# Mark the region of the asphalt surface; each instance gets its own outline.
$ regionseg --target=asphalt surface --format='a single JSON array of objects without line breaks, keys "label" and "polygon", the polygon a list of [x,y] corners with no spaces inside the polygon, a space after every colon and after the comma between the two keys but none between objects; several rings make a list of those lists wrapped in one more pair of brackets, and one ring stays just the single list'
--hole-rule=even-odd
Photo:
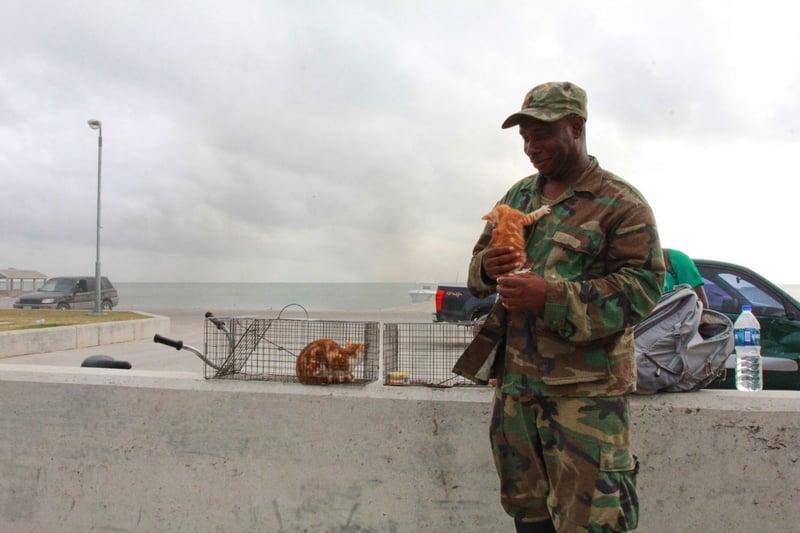
[{"label": "asphalt surface", "polygon": [[[0,364],[48,365],[56,366],[79,367],[85,358],[94,355],[104,355],[130,362],[133,369],[159,371],[190,372],[202,375],[205,365],[197,356],[186,350],[179,350],[148,340],[141,340],[79,349],[1,358]],[[362,312],[352,311],[308,311],[308,318],[320,320],[340,320],[394,322],[432,322],[433,302],[425,302],[386,310]],[[171,318],[169,331],[157,332],[162,335],[185,343],[204,351],[205,310],[187,309],[139,308],[126,310],[140,311]],[[215,310],[214,315],[221,317],[231,317],[250,316],[262,318],[277,318],[278,311],[238,310]],[[280,318],[307,318],[304,310],[291,308],[283,312]],[[13,299],[1,298],[0,307],[11,307]]]}]

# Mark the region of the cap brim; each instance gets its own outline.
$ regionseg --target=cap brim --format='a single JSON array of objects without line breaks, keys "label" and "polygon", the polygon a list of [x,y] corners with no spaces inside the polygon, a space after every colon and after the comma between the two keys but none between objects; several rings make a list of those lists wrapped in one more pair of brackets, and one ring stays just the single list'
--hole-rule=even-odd
[{"label": "cap brim", "polygon": [[558,112],[550,110],[546,110],[531,108],[524,109],[511,115],[502,123],[501,128],[506,129],[518,125],[523,118],[532,118],[547,122],[553,122],[558,120],[570,113],[570,111]]}]

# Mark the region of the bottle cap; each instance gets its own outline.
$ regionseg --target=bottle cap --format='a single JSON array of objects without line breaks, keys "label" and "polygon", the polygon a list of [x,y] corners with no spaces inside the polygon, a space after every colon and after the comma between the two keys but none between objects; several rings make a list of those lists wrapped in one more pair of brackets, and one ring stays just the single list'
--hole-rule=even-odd
[{"label": "bottle cap", "polygon": [[752,307],[749,305],[742,305],[742,308],[741,308],[743,312],[747,311],[751,311]]}]

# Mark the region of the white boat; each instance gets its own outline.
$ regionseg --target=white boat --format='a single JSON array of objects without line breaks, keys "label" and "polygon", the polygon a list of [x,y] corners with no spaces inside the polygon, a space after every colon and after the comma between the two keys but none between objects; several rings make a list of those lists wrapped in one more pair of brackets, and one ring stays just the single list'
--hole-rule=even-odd
[{"label": "white boat", "polygon": [[412,303],[419,303],[432,300],[436,293],[438,283],[418,283],[416,288],[409,291]]}]

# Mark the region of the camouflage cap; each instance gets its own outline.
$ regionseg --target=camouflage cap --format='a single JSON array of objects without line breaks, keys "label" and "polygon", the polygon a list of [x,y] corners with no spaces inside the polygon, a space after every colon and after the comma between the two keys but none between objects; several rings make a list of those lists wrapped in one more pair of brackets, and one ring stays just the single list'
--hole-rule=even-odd
[{"label": "camouflage cap", "polygon": [[577,114],[587,120],[587,98],[585,90],[570,82],[548,82],[539,85],[530,90],[525,97],[520,111],[509,116],[502,124],[502,128],[508,128],[519,124],[521,117],[529,117],[548,122],[553,122],[571,113]]}]

